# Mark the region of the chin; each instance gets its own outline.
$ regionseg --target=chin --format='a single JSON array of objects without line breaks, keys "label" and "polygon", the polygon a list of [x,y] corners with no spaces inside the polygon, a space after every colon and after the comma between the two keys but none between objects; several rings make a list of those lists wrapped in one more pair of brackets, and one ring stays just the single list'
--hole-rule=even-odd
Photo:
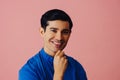
[{"label": "chin", "polygon": [[61,50],[62,52],[63,48],[60,48],[58,49],[53,50],[56,52],[59,50]]},{"label": "chin", "polygon": [[55,54],[58,50],[62,50],[60,49],[54,49],[53,51]]},{"label": "chin", "polygon": [[60,49],[54,49],[53,52],[55,53]]}]

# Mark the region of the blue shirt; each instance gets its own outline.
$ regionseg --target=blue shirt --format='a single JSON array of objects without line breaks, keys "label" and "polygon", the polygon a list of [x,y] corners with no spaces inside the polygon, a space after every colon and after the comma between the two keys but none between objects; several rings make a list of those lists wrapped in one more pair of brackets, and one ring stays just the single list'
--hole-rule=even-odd
[{"label": "blue shirt", "polygon": [[[41,48],[41,51],[27,61],[27,62],[19,71],[19,80],[53,80],[54,70],[53,64],[53,60],[54,58],[46,53],[43,48],[42,50]],[[83,68],[81,64],[71,57],[67,56],[68,61],[68,65],[66,70],[64,74],[63,80],[87,80],[86,74],[84,69]]]}]

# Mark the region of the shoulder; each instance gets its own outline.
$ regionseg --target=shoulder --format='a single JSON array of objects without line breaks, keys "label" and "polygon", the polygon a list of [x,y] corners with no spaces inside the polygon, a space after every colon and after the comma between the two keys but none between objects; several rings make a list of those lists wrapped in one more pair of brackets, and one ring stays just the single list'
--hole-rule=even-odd
[{"label": "shoulder", "polygon": [[75,58],[68,56],[67,55],[69,66],[70,66],[78,73],[82,73],[86,74],[85,70],[81,63],[76,60]]},{"label": "shoulder", "polygon": [[24,71],[28,70],[26,71],[34,70],[38,67],[37,66],[39,59],[39,53],[36,54],[27,60],[27,61],[22,67],[20,70],[21,71],[23,71],[26,70]]},{"label": "shoulder", "polygon": [[32,57],[28,60],[26,64],[32,65],[36,65],[39,61],[39,57],[40,59],[39,54],[38,52],[37,54]]},{"label": "shoulder", "polygon": [[86,72],[82,65],[82,64],[72,57],[68,56],[67,55],[69,65],[73,70],[74,68],[74,72],[75,70],[77,80],[87,80]]},{"label": "shoulder", "polygon": [[19,80],[25,80],[23,79],[28,80],[37,80],[37,76],[38,78],[37,73],[38,65],[39,57],[39,53],[37,53],[37,54],[30,58],[23,66],[19,71]]},{"label": "shoulder", "polygon": [[67,58],[70,64],[78,66],[82,66],[81,67],[83,66],[79,63],[81,62],[79,62],[74,58],[70,56],[67,56]]},{"label": "shoulder", "polygon": [[74,58],[70,56],[67,56],[69,64],[78,69],[83,69],[84,71],[84,69],[81,63],[79,62]]}]

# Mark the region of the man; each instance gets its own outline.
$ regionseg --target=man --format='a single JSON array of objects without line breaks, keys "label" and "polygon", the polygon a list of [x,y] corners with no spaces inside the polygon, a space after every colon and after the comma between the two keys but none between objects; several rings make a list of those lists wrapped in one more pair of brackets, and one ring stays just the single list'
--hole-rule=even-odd
[{"label": "man", "polygon": [[46,13],[42,15],[41,22],[41,27],[39,31],[40,31],[41,36],[42,36],[44,41],[44,45],[42,49],[34,56],[28,60],[26,64],[20,69],[19,74],[19,80],[87,80],[86,74],[83,68],[79,62],[78,62],[74,59],[73,58],[66,55],[63,50],[65,47],[67,43],[71,33],[71,31],[73,24],[71,19],[68,14],[61,10],[57,9],[53,9],[46,12]]}]

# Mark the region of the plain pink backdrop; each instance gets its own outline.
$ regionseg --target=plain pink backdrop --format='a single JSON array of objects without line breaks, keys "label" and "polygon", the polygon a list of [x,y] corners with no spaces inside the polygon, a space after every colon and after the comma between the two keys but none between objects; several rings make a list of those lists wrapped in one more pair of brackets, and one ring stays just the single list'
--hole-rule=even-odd
[{"label": "plain pink backdrop", "polygon": [[21,67],[28,59],[29,58],[34,55],[42,48],[43,44],[42,39],[40,35],[38,30],[40,26],[39,21],[40,18],[42,14],[46,11],[50,9],[56,8],[64,10],[70,15],[73,21],[74,25],[71,37],[67,46],[65,49],[65,51],[68,55],[72,56],[78,60],[84,67],[87,73],[88,79],[91,80],[120,80],[120,0],[50,0],[0,0],[0,80],[17,80],[18,78],[18,71]]}]

